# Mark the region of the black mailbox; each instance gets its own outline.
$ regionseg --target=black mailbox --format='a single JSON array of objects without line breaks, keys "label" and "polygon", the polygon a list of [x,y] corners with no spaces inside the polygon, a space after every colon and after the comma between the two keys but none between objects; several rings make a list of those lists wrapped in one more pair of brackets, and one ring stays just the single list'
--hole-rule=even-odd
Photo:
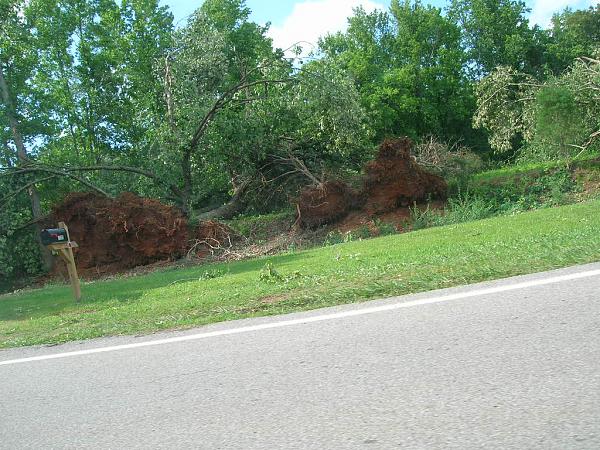
[{"label": "black mailbox", "polygon": [[41,240],[43,245],[47,245],[59,243],[67,243],[68,241],[67,231],[63,228],[58,228],[56,229],[45,229],[41,231]]}]

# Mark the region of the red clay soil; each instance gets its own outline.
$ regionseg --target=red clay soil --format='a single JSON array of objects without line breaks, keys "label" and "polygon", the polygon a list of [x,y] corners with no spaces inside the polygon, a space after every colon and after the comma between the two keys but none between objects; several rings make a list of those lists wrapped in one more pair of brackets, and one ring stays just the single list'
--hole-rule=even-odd
[{"label": "red clay soil", "polygon": [[375,160],[367,164],[365,169],[366,177],[364,184],[364,192],[368,199],[365,208],[366,213],[370,215],[393,211],[400,207],[405,207],[431,199],[446,199],[448,185],[443,178],[425,171],[416,162],[411,155],[411,150],[414,143],[408,138],[388,139],[381,144],[378,155]]},{"label": "red clay soil", "polygon": [[115,199],[99,196],[93,193],[72,193],[60,204],[53,209],[49,225],[54,226],[60,220],[68,225],[71,238],[79,244],[76,254],[77,264],[84,275],[98,275],[117,272],[165,260],[172,260],[185,255],[190,239],[186,219],[177,209],[163,204],[156,200],[143,198],[130,193],[124,193]]},{"label": "red clay soil", "polygon": [[305,228],[314,228],[327,223],[331,223],[341,219],[347,215],[350,210],[355,208],[360,201],[360,195],[352,189],[345,183],[341,181],[331,181],[318,186],[310,186],[303,189],[297,201],[297,206],[301,225]]},{"label": "red clay soil", "polygon": [[401,208],[401,217],[409,217],[408,207],[416,203],[433,200],[446,200],[448,185],[443,178],[425,171],[419,166],[411,155],[412,141],[408,138],[388,139],[381,144],[377,158],[366,165],[362,192],[357,192],[341,181],[332,181],[317,187],[309,186],[302,191],[297,201],[300,224],[305,228],[312,228],[325,224],[332,224],[345,219],[351,211],[361,211],[362,213],[352,213],[348,220],[348,227],[358,220],[363,221],[367,218],[394,212]]}]

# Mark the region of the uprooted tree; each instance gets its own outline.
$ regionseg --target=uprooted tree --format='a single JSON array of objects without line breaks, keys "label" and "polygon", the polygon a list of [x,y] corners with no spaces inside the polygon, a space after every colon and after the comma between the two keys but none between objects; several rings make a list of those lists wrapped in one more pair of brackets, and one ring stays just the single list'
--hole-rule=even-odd
[{"label": "uprooted tree", "polygon": [[600,61],[594,58],[581,57],[563,74],[541,81],[531,76],[507,67],[499,67],[479,82],[477,87],[478,109],[474,119],[474,126],[486,129],[489,133],[491,146],[496,152],[504,153],[514,151],[519,145],[530,158],[546,160],[571,158],[585,152],[600,148],[600,77]]},{"label": "uprooted tree", "polygon": [[361,189],[354,189],[341,180],[315,181],[312,185],[303,189],[297,199],[298,223],[309,228],[337,221],[353,210],[362,210],[370,216],[393,211],[402,207],[408,207],[414,204],[436,199],[445,200],[447,196],[448,185],[443,178],[422,168],[412,154],[414,143],[407,137],[399,139],[387,139],[380,146],[376,158],[365,165]]}]

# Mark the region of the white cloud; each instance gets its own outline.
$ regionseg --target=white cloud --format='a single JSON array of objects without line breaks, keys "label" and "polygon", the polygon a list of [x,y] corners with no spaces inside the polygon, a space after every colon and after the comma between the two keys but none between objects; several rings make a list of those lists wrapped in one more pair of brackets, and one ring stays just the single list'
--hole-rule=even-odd
[{"label": "white cloud", "polygon": [[535,0],[531,15],[530,22],[545,28],[551,23],[551,19],[554,13],[561,12],[564,8],[569,7],[573,9],[580,9],[595,5],[597,0]]},{"label": "white cloud", "polygon": [[291,14],[285,19],[281,25],[275,25],[271,27],[269,34],[273,40],[275,48],[287,49],[295,44],[300,42],[306,54],[316,46],[318,38],[326,34],[345,30],[347,26],[347,18],[351,16],[355,7],[361,6],[368,12],[378,9],[386,9],[383,5],[373,0],[308,0],[296,4]]}]

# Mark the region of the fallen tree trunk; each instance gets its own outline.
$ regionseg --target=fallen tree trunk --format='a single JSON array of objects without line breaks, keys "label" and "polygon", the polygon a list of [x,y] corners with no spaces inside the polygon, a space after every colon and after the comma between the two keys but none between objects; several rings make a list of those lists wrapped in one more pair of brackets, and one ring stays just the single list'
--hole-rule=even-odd
[{"label": "fallen tree trunk", "polygon": [[248,180],[234,188],[234,194],[230,200],[225,204],[221,206],[203,213],[200,213],[197,217],[201,220],[230,219],[241,213],[246,205],[245,204],[244,197],[252,181]]}]

